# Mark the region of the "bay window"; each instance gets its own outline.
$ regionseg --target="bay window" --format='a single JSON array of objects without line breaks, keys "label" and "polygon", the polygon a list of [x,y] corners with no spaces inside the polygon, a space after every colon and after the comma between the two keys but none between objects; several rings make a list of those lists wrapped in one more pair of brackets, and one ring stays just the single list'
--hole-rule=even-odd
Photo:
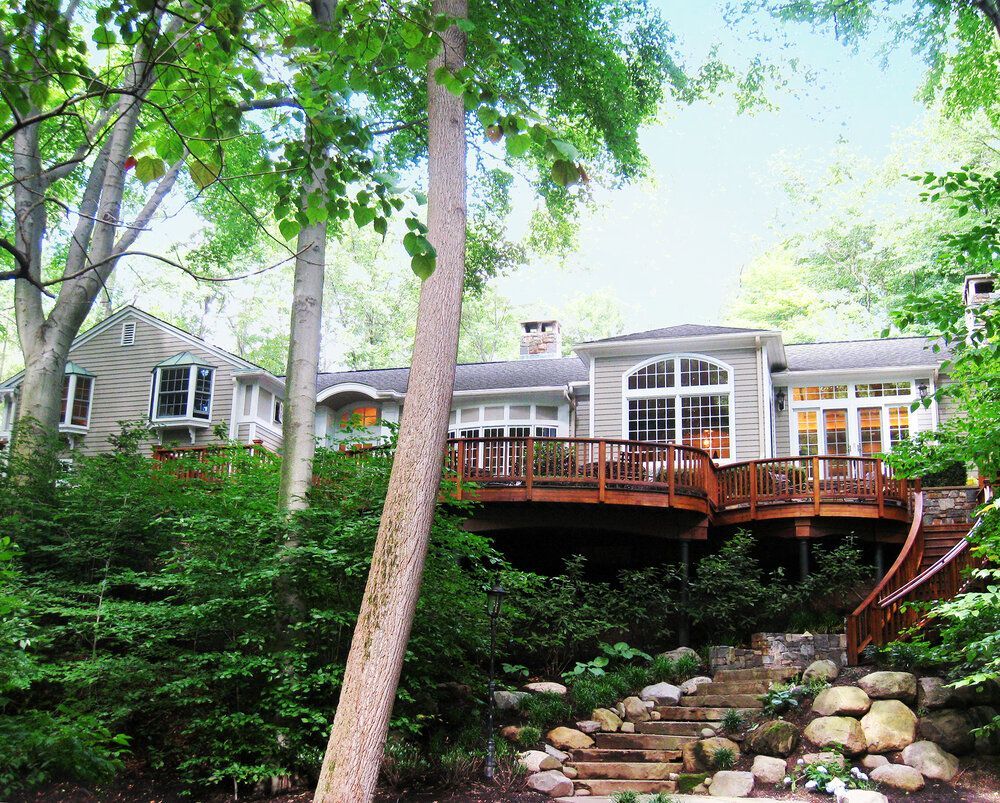
[{"label": "bay window", "polygon": [[60,420],[60,429],[74,431],[87,430],[89,423],[95,376],[90,371],[72,362],[67,362],[65,370],[61,397]]},{"label": "bay window", "polygon": [[186,351],[158,364],[153,370],[152,394],[150,408],[150,417],[153,422],[170,421],[183,422],[187,425],[209,424],[211,417],[214,377],[215,369]]},{"label": "bay window", "polygon": [[623,382],[625,436],[630,440],[653,442],[673,442],[704,449],[715,458],[725,459],[732,456],[732,369],[721,362],[699,355],[670,355],[658,357],[641,364],[625,375]]}]

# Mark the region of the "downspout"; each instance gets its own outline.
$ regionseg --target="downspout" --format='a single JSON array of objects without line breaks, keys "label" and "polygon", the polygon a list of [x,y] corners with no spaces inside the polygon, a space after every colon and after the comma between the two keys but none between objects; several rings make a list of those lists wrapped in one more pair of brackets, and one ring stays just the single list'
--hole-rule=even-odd
[{"label": "downspout", "polygon": [[765,404],[764,393],[763,361],[762,352],[762,343],[761,338],[758,334],[755,338],[755,346],[757,353],[757,386],[758,408],[758,442],[759,446],[758,455],[761,459],[767,457],[765,443],[767,442],[765,429],[767,421],[764,408]]},{"label": "downspout", "polygon": [[570,409],[569,426],[569,437],[576,437],[576,429],[577,403],[575,398],[571,393],[571,387],[568,382],[563,390],[563,394],[569,404]]}]

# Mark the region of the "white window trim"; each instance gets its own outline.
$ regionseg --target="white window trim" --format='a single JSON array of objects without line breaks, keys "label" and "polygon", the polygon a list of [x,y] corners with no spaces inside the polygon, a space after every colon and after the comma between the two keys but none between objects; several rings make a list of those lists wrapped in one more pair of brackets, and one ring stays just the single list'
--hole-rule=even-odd
[{"label": "white window trim", "polygon": [[[916,417],[911,409],[913,403],[920,400],[917,383],[928,376],[921,375],[912,377],[871,378],[845,379],[840,377],[828,380],[803,381],[786,386],[790,450],[793,456],[799,456],[799,441],[797,423],[797,412],[803,410],[816,410],[818,419],[820,455],[826,454],[825,421],[824,414],[827,409],[846,409],[848,430],[848,456],[861,457],[859,410],[866,408],[881,408],[882,454],[891,450],[889,439],[889,409],[895,407],[906,407],[909,415],[909,433],[911,437],[922,430],[916,426]],[[857,397],[856,384],[910,381],[910,394],[889,396]],[[847,397],[838,399],[793,400],[794,388],[847,384]],[[933,385],[929,390],[933,393]]]},{"label": "white window trim", "polygon": [[[537,403],[528,401],[513,400],[508,402],[484,402],[480,404],[456,406],[452,408],[449,417],[449,437],[456,437],[450,433],[466,430],[503,429],[508,432],[510,427],[529,427],[533,433],[537,427],[555,428],[557,434],[553,437],[569,437],[568,405],[564,402]],[[485,421],[485,407],[503,407],[503,417]],[[473,421],[461,421],[461,411],[471,409],[478,410],[478,419]],[[511,407],[529,407],[528,417],[511,417]],[[556,417],[539,417],[538,407],[551,407],[556,409]]]},{"label": "white window trim", "polygon": [[96,385],[96,376],[85,377],[91,379],[90,391],[88,401],[86,424],[82,425],[71,423],[72,417],[73,400],[75,396],[78,374],[65,374],[68,380],[66,411],[59,424],[59,431],[69,433],[86,433],[89,429],[92,412],[94,392]]},{"label": "white window trim", "polygon": [[[160,366],[154,369],[152,380],[150,411],[150,422],[155,425],[198,427],[209,428],[212,424],[214,409],[214,398],[216,371],[215,366],[193,364],[187,367],[189,372],[186,411],[183,416],[161,416],[157,414],[161,375],[164,369],[179,368],[184,366]],[[209,403],[208,418],[194,417],[194,404],[196,373],[198,369],[209,369],[211,373],[211,384],[209,392]]]},{"label": "white window trim", "polygon": [[[137,332],[137,322],[130,320],[122,322],[120,337],[120,346],[125,347],[134,346]],[[130,332],[130,337],[126,339],[126,332]]]},{"label": "white window trim", "polygon": [[[704,354],[684,352],[656,355],[632,366],[624,371],[621,380],[621,425],[622,439],[629,440],[629,401],[634,399],[653,398],[674,398],[675,443],[682,444],[682,416],[680,397],[684,396],[688,397],[714,395],[728,395],[729,419],[729,436],[730,448],[728,457],[718,459],[719,463],[739,459],[737,453],[737,434],[735,402],[735,372],[732,366],[714,357]],[[728,381],[724,384],[680,387],[680,361],[685,358],[695,359],[709,363],[727,372]],[[674,359],[674,387],[638,390],[628,388],[629,377],[637,371],[653,363]]]}]

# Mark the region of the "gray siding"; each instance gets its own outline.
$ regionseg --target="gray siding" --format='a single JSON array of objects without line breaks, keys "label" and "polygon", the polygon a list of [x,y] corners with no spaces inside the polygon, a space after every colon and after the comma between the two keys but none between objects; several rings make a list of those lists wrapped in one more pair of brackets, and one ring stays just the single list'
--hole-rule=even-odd
[{"label": "gray siding", "polygon": [[589,437],[590,407],[590,398],[582,398],[577,401],[575,426],[575,430],[570,436],[584,438]]},{"label": "gray siding", "polygon": [[[180,352],[189,351],[215,368],[211,425],[231,420],[234,366],[205,349],[136,317],[128,316],[79,346],[71,348],[70,359],[96,375],[89,430],[82,438],[78,437],[78,448],[86,454],[107,450],[107,437],[119,431],[118,421],[148,420],[149,414],[152,370],[156,364]],[[121,323],[127,320],[136,322],[135,345],[120,346]],[[164,430],[163,443],[176,442],[180,445],[191,445],[187,429]],[[211,427],[197,431],[196,444],[210,443],[216,440]]]},{"label": "gray siding", "polygon": [[775,457],[783,457],[791,455],[790,434],[790,411],[789,407],[790,391],[786,386],[775,385],[775,391],[780,387],[784,390],[786,399],[785,404],[785,410],[779,411],[775,408],[774,414],[775,452]]},{"label": "gray siding", "polygon": [[[733,368],[734,393],[731,426],[735,431],[735,447],[732,459],[752,459],[760,456],[761,450],[760,442],[757,351],[752,347],[739,349],[707,350],[698,352],[728,364]],[[594,437],[621,438],[627,435],[623,430],[622,402],[622,376],[637,364],[646,360],[646,356],[599,358],[595,359],[595,384],[591,396],[594,407]]]}]

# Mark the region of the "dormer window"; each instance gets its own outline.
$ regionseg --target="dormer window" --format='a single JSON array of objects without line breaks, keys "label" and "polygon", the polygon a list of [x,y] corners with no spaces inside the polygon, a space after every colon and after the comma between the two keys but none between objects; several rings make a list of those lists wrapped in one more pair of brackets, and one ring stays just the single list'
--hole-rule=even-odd
[{"label": "dormer window", "polygon": [[95,375],[83,367],[72,362],[68,362],[65,369],[61,400],[60,429],[64,431],[85,431],[89,426],[90,415],[94,386]]},{"label": "dormer window", "polygon": [[183,352],[160,363],[154,368],[150,417],[153,422],[182,422],[186,424],[208,423],[211,418],[212,399],[215,368],[205,364],[203,360],[188,352]]}]

